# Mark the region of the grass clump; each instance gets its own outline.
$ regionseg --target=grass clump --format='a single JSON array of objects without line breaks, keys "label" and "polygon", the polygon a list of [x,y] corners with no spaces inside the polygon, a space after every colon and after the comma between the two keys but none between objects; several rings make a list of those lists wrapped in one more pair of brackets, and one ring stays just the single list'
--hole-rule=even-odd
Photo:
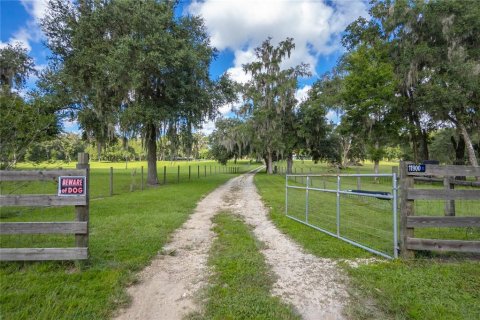
[{"label": "grass clump", "polygon": [[282,303],[278,297],[272,297],[270,292],[273,282],[272,277],[262,255],[259,251],[263,244],[257,241],[247,226],[238,218],[226,213],[220,213],[214,219],[215,226],[214,230],[218,237],[214,242],[210,252],[209,265],[213,267],[214,273],[210,279],[211,284],[206,293],[206,301],[203,314],[191,315],[190,319],[301,319],[294,311],[291,306]]}]

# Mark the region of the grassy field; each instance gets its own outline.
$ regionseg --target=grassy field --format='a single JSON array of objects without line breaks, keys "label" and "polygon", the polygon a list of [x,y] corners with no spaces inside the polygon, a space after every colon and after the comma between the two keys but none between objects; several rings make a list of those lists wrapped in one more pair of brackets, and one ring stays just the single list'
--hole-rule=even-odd
[{"label": "grassy field", "polygon": [[[178,184],[172,184],[149,189],[142,192],[128,192],[111,197],[94,199],[90,205],[90,260],[81,262],[0,262],[0,299],[2,319],[108,319],[115,308],[127,302],[125,287],[135,281],[135,273],[143,268],[166,242],[170,234],[184,222],[202,197],[232,177],[232,174],[217,174]],[[18,208],[2,208],[0,218],[2,222],[17,221],[65,221],[73,219],[73,208],[46,208],[40,209]],[[1,235],[1,247],[73,246],[73,236],[47,236],[27,235],[11,236]],[[96,178],[98,168],[93,164],[92,179]],[[95,190],[96,184],[92,183],[91,190],[94,195],[100,193]],[[33,191],[45,193],[45,189]],[[34,189],[39,186],[25,186]]]},{"label": "grassy field", "polygon": [[[352,268],[345,264],[345,270],[350,275],[352,300],[349,310],[350,316],[355,319],[389,318],[396,319],[480,319],[480,261],[467,255],[440,255],[420,253],[415,261],[384,261],[380,263]],[[346,243],[285,217],[285,178],[281,176],[268,176],[264,174],[257,174],[255,181],[263,199],[271,208],[270,217],[279,228],[307,250],[320,257],[347,259],[369,257],[372,256],[363,250],[351,246]],[[416,231],[416,236],[443,238],[453,236],[465,239],[480,239],[480,230],[471,228],[463,229],[453,228],[451,229],[424,229]],[[372,226],[376,216],[370,213],[376,206],[367,203],[363,206],[357,205],[353,206],[351,202],[359,201],[359,199],[341,199],[346,208],[346,214],[363,214],[363,225]],[[480,214],[478,202],[468,202],[458,208],[458,214]],[[423,203],[416,208],[418,212],[435,212],[442,214],[443,204],[433,203]],[[319,198],[318,208],[330,206],[335,199]],[[314,165],[305,163],[306,167],[311,166],[313,172],[328,172],[328,167],[320,165],[315,169]],[[305,191],[298,195],[298,206],[305,206]],[[384,172],[391,172],[390,164],[384,164],[380,169]],[[376,185],[363,182],[366,189]],[[305,214],[301,207],[297,214]],[[298,172],[302,164],[296,163]],[[367,174],[366,166],[360,170]],[[299,179],[296,183],[301,184]]]},{"label": "grassy field", "polygon": [[210,285],[206,293],[206,302],[203,312],[191,315],[189,319],[301,319],[290,306],[282,303],[278,297],[272,297],[270,293],[273,282],[272,276],[260,250],[263,244],[255,239],[253,234],[240,218],[228,213],[221,213],[214,218],[216,238],[210,251],[209,264],[214,271],[210,279]]}]

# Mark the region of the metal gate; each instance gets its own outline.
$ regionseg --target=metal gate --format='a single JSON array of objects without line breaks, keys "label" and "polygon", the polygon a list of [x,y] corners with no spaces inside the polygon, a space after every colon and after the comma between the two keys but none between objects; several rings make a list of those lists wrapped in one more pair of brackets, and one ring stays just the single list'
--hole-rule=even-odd
[{"label": "metal gate", "polygon": [[285,210],[288,217],[344,241],[386,258],[398,258],[397,199],[397,173],[390,174],[334,174],[286,175],[286,197]]}]

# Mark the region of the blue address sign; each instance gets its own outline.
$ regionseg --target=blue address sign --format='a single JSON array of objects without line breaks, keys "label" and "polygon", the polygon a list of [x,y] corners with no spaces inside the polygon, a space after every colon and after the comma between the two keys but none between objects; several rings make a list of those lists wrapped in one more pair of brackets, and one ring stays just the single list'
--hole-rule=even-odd
[{"label": "blue address sign", "polygon": [[407,165],[407,170],[408,172],[417,173],[417,172],[421,173],[426,171],[426,166],[423,164],[411,164]]}]

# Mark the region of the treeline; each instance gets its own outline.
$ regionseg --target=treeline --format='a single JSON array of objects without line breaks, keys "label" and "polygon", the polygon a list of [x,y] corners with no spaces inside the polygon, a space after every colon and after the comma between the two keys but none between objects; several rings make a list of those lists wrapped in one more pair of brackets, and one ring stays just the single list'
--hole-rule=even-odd
[{"label": "treeline", "polygon": [[[478,166],[480,114],[480,7],[476,1],[375,1],[371,1],[370,20],[360,18],[348,26],[342,39],[346,51],[334,68],[315,82],[306,100],[298,104],[294,96],[298,78],[308,74],[305,64],[288,69],[281,69],[280,64],[294,48],[293,39],[287,39],[275,47],[268,39],[256,51],[257,61],[244,65],[244,70],[252,79],[244,85],[238,85],[242,105],[237,111],[238,118],[220,120],[213,135],[214,149],[219,159],[237,157],[243,154],[254,154],[266,160],[268,172],[272,171],[272,160],[286,159],[290,171],[293,155],[310,157],[315,160],[325,160],[340,166],[347,166],[366,159],[373,160],[376,171],[380,160],[393,156],[418,162],[434,158],[443,162]],[[341,116],[339,123],[328,122],[327,115],[331,111]]]},{"label": "treeline", "polygon": [[[143,141],[139,138],[125,139],[117,138],[112,140],[107,144],[99,148],[94,142],[90,142],[75,133],[61,133],[56,136],[40,142],[35,142],[31,144],[26,148],[26,152],[15,159],[20,162],[24,161],[33,163],[62,161],[67,163],[76,161],[78,153],[83,152],[87,152],[93,161],[107,161],[111,162],[130,161],[146,161],[146,152]],[[170,143],[164,138],[159,139],[157,158],[164,161],[186,160],[213,159],[208,144],[208,137],[198,132],[193,134],[194,138],[194,142],[190,151],[179,149],[172,149]]]}]

